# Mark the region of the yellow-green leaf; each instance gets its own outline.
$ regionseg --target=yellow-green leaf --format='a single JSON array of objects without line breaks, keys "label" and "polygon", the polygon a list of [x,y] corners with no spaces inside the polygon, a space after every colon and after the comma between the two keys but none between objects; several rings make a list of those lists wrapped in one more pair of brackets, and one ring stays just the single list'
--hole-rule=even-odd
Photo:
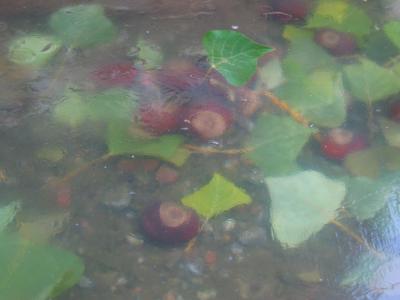
[{"label": "yellow-green leaf", "polygon": [[183,204],[195,210],[201,216],[208,219],[224,212],[236,206],[244,204],[248,204],[252,201],[250,197],[246,192],[239,188],[219,174],[215,173],[209,183],[190,195],[186,196],[181,200]]}]

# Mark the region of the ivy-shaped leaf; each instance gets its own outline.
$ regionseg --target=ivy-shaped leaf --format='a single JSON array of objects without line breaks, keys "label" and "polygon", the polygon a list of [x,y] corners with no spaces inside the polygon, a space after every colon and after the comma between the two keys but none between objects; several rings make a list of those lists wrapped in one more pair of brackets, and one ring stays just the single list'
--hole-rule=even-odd
[{"label": "ivy-shaped leaf", "polygon": [[108,150],[111,155],[116,155],[131,154],[151,156],[157,157],[174,163],[177,159],[175,156],[183,142],[183,137],[179,135],[164,135],[154,139],[137,137],[129,132],[129,123],[110,123],[107,134],[107,140]]},{"label": "ivy-shaped leaf", "polygon": [[229,30],[214,30],[206,33],[203,38],[203,46],[206,50],[211,67],[219,71],[230,84],[237,86],[244,85],[254,74],[256,70],[258,58],[273,49],[257,43],[253,41],[244,35],[238,32]]},{"label": "ivy-shaped leaf", "polygon": [[117,30],[109,19],[105,16],[103,7],[99,5],[83,5],[70,6],[62,8],[51,15],[49,23],[51,28],[60,39],[64,41],[65,44],[71,47],[87,47],[111,41],[116,34]]},{"label": "ivy-shaped leaf", "polygon": [[139,38],[136,45],[137,53],[134,60],[139,61],[140,66],[147,70],[151,69],[155,69],[159,68],[162,64],[163,60],[163,54],[159,46],[149,41],[142,38]]},{"label": "ivy-shaped leaf", "polygon": [[326,127],[338,127],[343,123],[346,117],[346,112],[345,93],[341,76],[336,73],[320,70],[304,76],[302,79],[289,79],[287,83],[276,90],[275,93],[293,108],[315,124]]},{"label": "ivy-shaped leaf", "polygon": [[374,217],[377,212],[384,207],[389,200],[394,190],[399,185],[399,173],[393,173],[395,174],[390,174],[376,180],[364,177],[352,177],[347,180],[347,187],[348,193],[344,205],[360,222]]},{"label": "ivy-shaped leaf", "polygon": [[400,21],[393,21],[386,23],[384,26],[384,31],[388,37],[392,42],[395,45],[400,49]]},{"label": "ivy-shaped leaf", "polygon": [[209,219],[226,211],[236,206],[251,203],[251,198],[246,192],[239,188],[219,174],[215,173],[210,182],[192,194],[186,196],[181,199],[183,204],[195,210],[198,214],[207,219]]},{"label": "ivy-shaped leaf", "polygon": [[350,65],[344,67],[344,72],[351,94],[361,101],[370,103],[382,100],[390,96],[400,92],[400,77],[389,69],[382,67],[367,59],[361,59],[359,63]]},{"label": "ivy-shaped leaf", "polygon": [[297,169],[296,159],[311,135],[313,130],[297,123],[289,117],[283,117],[271,115],[265,115],[259,117],[256,122],[249,141],[248,146],[255,149],[246,155],[250,159],[267,174],[272,175],[280,175]]},{"label": "ivy-shaped leaf", "polygon": [[275,236],[284,246],[291,247],[296,247],[321,230],[324,225],[328,223],[336,217],[336,212],[344,198],[346,193],[346,188],[344,183],[340,181],[329,179],[319,172],[313,171],[303,171],[290,176],[280,177],[267,177],[266,180],[271,200],[271,205],[270,209],[272,229]]},{"label": "ivy-shaped leaf", "polygon": [[5,206],[0,207],[0,234],[7,226],[7,225],[13,221],[15,217],[21,206],[19,201],[14,201],[12,202],[11,202]]},{"label": "ivy-shaped leaf", "polygon": [[74,255],[66,251],[45,245],[36,245],[28,240],[21,239],[19,236],[2,234],[0,237],[0,263],[2,267],[0,270],[0,294],[2,299],[35,300],[47,300],[55,297],[78,282],[84,270],[84,266],[81,260]]},{"label": "ivy-shaped leaf", "polygon": [[353,34],[359,39],[369,34],[373,24],[371,20],[363,10],[357,6],[351,4],[345,0],[320,0],[312,15],[307,21],[306,28],[329,28],[337,30],[337,31],[346,32]]}]

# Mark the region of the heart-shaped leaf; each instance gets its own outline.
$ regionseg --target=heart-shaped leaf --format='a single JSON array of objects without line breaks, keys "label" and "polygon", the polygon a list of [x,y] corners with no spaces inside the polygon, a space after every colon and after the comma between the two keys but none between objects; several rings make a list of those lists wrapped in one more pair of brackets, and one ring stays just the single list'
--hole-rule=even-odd
[{"label": "heart-shaped leaf", "polygon": [[194,209],[197,213],[207,219],[220,214],[236,206],[251,203],[251,198],[247,193],[233,184],[222,176],[216,173],[213,176],[210,182],[192,194],[186,196],[181,200],[183,204]]},{"label": "heart-shaped leaf", "polygon": [[321,230],[324,225],[328,223],[336,217],[336,212],[344,198],[346,193],[346,188],[344,183],[340,181],[329,179],[319,172],[313,171],[303,171],[290,176],[280,177],[267,177],[266,181],[271,199],[271,208],[270,208],[272,228],[275,236],[284,246],[291,247],[296,247]]},{"label": "heart-shaped leaf", "polygon": [[244,35],[238,32],[229,30],[214,30],[206,33],[203,38],[203,46],[207,52],[208,57],[211,67],[219,71],[230,84],[237,86],[244,85],[254,74],[256,70],[258,58],[273,49],[257,43],[253,41]]},{"label": "heart-shaped leaf", "polygon": [[400,48],[400,21],[393,21],[386,23],[384,26],[384,31],[389,39],[391,40],[393,44]]}]

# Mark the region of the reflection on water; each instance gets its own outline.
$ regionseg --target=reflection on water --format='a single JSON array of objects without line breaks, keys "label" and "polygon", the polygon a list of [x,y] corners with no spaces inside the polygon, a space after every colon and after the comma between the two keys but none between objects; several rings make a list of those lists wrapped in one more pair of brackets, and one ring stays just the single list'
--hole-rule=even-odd
[{"label": "reflection on water", "polygon": [[[32,296],[63,299],[155,299],[346,300],[379,300],[400,299],[400,124],[399,1],[291,0],[231,0],[151,1],[98,0],[97,5],[67,6],[80,1],[4,1],[0,6],[0,262],[9,267],[0,272],[0,300],[30,300]],[[219,28],[243,33],[245,37],[223,32],[204,34]],[[39,271],[29,286],[30,269]],[[252,74],[251,66],[259,55],[257,70]],[[274,47],[271,53],[263,45]]]}]

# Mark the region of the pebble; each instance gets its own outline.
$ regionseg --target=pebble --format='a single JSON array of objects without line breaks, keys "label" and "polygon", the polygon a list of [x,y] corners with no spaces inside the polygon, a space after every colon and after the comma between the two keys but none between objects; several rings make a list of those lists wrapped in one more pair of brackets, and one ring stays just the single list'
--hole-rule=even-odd
[{"label": "pebble", "polygon": [[239,239],[240,243],[247,246],[252,245],[260,245],[265,243],[267,239],[267,233],[265,229],[258,227],[253,227],[255,228],[251,228],[244,231],[239,235]]},{"label": "pebble", "polygon": [[156,179],[159,183],[164,184],[170,184],[176,182],[179,176],[179,175],[178,171],[174,168],[167,165],[163,165],[157,170],[156,175]]},{"label": "pebble", "polygon": [[129,245],[130,244],[132,246],[139,246],[143,245],[144,242],[143,239],[142,239],[138,237],[134,234],[132,233],[128,233],[125,238]]},{"label": "pebble", "polygon": [[236,221],[234,219],[230,218],[228,219],[227,219],[223,222],[222,226],[224,231],[228,232],[234,230],[236,226]]},{"label": "pebble", "polygon": [[205,300],[216,299],[217,294],[216,290],[212,289],[206,289],[208,290],[198,291],[196,294],[197,298],[200,300]]},{"label": "pebble", "polygon": [[79,287],[84,288],[93,288],[95,285],[93,280],[86,276],[82,276],[78,284]]}]

